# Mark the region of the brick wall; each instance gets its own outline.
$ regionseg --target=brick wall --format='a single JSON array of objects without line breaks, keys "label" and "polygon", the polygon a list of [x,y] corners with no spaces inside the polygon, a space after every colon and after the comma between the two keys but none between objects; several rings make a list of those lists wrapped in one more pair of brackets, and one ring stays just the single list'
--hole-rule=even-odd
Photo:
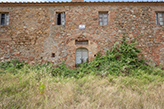
[{"label": "brick wall", "polygon": [[[0,12],[6,11],[9,12],[9,25],[4,26],[0,24],[0,57],[1,61],[3,61],[15,58],[26,61],[30,63],[45,63],[46,61],[50,61],[56,64],[61,62],[65,59],[66,64],[70,66],[75,66],[75,53],[76,49],[80,47],[87,48],[89,52],[89,60],[92,60],[97,52],[101,51],[102,55],[106,53],[106,50],[110,50],[113,45],[116,41],[120,41],[124,33],[127,36],[129,41],[133,39],[133,38],[137,38],[138,46],[142,51],[144,55],[147,59],[153,60],[157,65],[164,64],[164,25],[156,25],[155,12],[158,11],[164,11],[164,6],[150,6],[148,5],[144,6],[138,5],[134,6],[126,5],[89,5],[85,5],[81,6],[79,5],[77,6],[29,6],[25,7],[21,6],[0,7]],[[101,12],[108,12],[108,25],[103,26],[99,25],[99,20],[98,13]],[[56,12],[65,12],[66,20],[65,25],[56,25]],[[89,45],[75,45],[75,41],[80,39],[89,40]],[[84,24],[86,29],[79,29],[79,25]],[[55,57],[51,57],[52,53],[55,53]]]}]

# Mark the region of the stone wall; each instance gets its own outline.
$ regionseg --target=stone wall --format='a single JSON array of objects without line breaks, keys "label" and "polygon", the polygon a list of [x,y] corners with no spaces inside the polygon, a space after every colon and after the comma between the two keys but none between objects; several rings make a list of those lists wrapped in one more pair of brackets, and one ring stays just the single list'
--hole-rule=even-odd
[{"label": "stone wall", "polygon": [[[137,38],[138,46],[142,51],[144,55],[147,59],[153,60],[157,65],[164,64],[164,25],[156,25],[155,12],[158,11],[164,11],[164,6],[150,6],[148,5],[144,6],[138,5],[134,6],[126,5],[92,5],[84,5],[82,6],[25,6],[27,7],[21,6],[0,7],[0,12],[9,12],[9,25],[0,25],[0,57],[1,61],[18,58],[16,59],[23,60],[29,63],[44,63],[47,61],[57,64],[65,60],[66,64],[70,66],[75,66],[75,52],[77,48],[82,47],[87,48],[89,52],[89,60],[91,61],[94,57],[97,52],[101,51],[102,55],[106,53],[106,50],[110,50],[113,45],[116,41],[120,41],[124,33],[128,37],[128,41],[134,38]],[[99,25],[98,12],[108,12],[108,25],[103,26]],[[65,12],[66,18],[66,25],[56,25],[56,12]],[[89,44],[80,46],[81,45],[75,45],[75,40],[79,39],[89,40]],[[80,24],[86,25],[85,29],[79,29]],[[50,55],[53,53],[55,53],[55,58]]]}]

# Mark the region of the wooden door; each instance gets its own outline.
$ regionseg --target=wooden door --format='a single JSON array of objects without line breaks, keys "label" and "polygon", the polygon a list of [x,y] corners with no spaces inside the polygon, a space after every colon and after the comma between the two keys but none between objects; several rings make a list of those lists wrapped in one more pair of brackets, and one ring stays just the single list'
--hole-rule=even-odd
[{"label": "wooden door", "polygon": [[87,62],[88,58],[88,50],[85,48],[78,48],[76,51],[76,64],[80,64],[84,62]]}]

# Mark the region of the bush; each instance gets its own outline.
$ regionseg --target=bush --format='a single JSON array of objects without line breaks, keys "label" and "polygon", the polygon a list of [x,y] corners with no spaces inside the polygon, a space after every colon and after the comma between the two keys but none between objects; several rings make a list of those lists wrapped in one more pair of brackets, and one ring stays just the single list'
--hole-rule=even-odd
[{"label": "bush", "polygon": [[19,69],[21,69],[25,66],[23,65],[27,65],[27,63],[23,62],[18,61],[20,60],[14,59],[12,60],[4,62],[1,62],[0,65],[0,69],[5,70],[7,72],[16,73],[16,70]]}]

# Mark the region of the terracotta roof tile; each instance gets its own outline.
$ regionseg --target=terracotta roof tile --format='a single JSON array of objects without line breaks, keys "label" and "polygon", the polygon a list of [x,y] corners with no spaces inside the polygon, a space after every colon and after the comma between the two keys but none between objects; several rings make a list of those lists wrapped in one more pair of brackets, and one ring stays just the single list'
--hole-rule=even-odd
[{"label": "terracotta roof tile", "polygon": [[[9,4],[7,3],[12,4],[10,3],[15,4],[30,4],[28,3],[33,4],[41,4],[46,3],[44,4],[51,3],[49,4],[60,3],[71,3],[68,1],[57,1],[49,2],[51,1],[46,2],[42,1],[44,2],[1,2],[0,0],[0,4]],[[160,2],[164,2],[164,0],[159,1],[159,0],[148,1],[142,0],[144,1],[125,1],[121,0],[123,1],[114,0],[112,1],[84,1],[85,4],[86,2],[89,3],[96,3],[94,2],[98,3],[105,2],[109,2],[113,3],[111,2],[118,3],[116,2],[121,3],[127,2],[128,3],[134,3],[132,2],[137,3],[138,3],[142,2],[140,3],[145,2],[151,2],[149,3],[154,2],[158,2],[156,3]]]},{"label": "terracotta roof tile", "polygon": [[64,1],[60,2],[58,1],[56,2],[0,2],[0,6],[62,6],[77,5],[142,5],[140,4],[145,5],[164,5],[164,1],[92,1],[76,2],[67,2],[69,1],[62,2]]}]

